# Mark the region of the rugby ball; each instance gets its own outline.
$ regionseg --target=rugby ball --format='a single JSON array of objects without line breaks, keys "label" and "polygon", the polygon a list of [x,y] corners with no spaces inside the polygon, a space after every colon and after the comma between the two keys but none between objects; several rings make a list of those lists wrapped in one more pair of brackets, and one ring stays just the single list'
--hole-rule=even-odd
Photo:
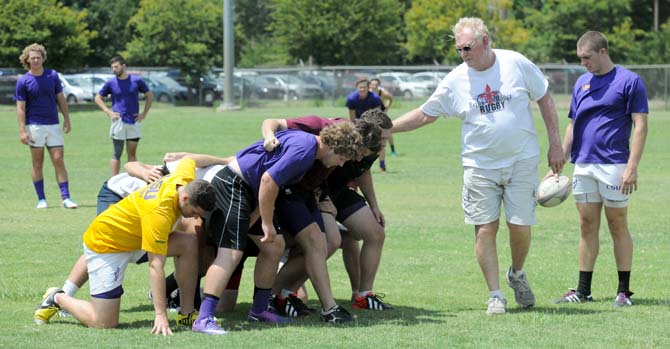
[{"label": "rugby ball", "polygon": [[541,181],[536,192],[536,200],[538,204],[544,207],[553,207],[562,203],[570,195],[572,187],[571,179],[565,175],[560,175],[557,180],[556,176],[551,176]]}]

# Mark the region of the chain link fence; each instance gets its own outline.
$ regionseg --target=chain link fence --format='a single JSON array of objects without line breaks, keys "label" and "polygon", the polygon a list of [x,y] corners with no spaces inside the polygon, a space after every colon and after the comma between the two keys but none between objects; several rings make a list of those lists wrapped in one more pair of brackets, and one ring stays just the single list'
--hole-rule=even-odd
[{"label": "chain link fence", "polygon": [[[383,88],[394,96],[394,103],[418,103],[430,96],[439,82],[454,67],[450,66],[427,65],[423,66],[332,66],[312,67],[308,66],[276,68],[236,69],[233,79],[232,105],[243,107],[272,107],[295,104],[318,106],[327,105],[344,107],[347,95],[355,91],[355,81],[364,78],[379,78]],[[178,105],[194,105],[217,106],[223,102],[224,90],[224,77],[222,69],[212,69],[207,75],[184,74],[176,69],[149,67],[127,67],[130,73],[142,75],[149,85],[156,101]],[[632,65],[625,67],[640,75],[644,79],[652,108],[669,109],[670,65]],[[567,107],[575,81],[586,70],[580,65],[541,64],[540,67],[549,81],[551,90],[560,107]],[[71,103],[89,103],[105,81],[112,76],[109,67],[83,69],[76,71],[67,71],[63,75],[70,86],[84,90],[84,97],[67,98]],[[24,72],[13,69],[0,69],[0,104],[12,104],[17,75]]]}]

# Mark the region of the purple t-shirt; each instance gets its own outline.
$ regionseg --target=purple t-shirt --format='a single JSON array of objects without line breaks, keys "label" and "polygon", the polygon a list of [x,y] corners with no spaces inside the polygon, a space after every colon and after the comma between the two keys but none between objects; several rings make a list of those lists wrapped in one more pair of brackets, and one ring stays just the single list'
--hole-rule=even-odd
[{"label": "purple t-shirt", "polygon": [[643,80],[636,74],[620,66],[616,66],[613,70],[601,76],[597,76],[591,73],[582,74],[575,84],[568,117],[573,120],[573,141],[571,151],[571,163],[616,164],[627,163],[630,151],[629,142],[632,126],[631,113],[648,113],[648,104],[646,90]]},{"label": "purple t-shirt", "polygon": [[368,110],[376,108],[381,108],[381,111],[385,109],[382,101],[379,95],[369,91],[367,97],[364,99],[360,99],[359,96],[358,91],[355,91],[348,95],[346,103],[346,107],[350,110],[355,110],[356,119],[360,118],[363,113]]},{"label": "purple t-shirt", "polygon": [[27,73],[19,78],[17,82],[14,97],[15,101],[26,101],[26,124],[41,125],[50,125],[59,124],[56,95],[62,92],[62,85],[57,73],[55,70],[45,68],[42,75],[37,76]]},{"label": "purple t-shirt", "polygon": [[116,76],[108,80],[103,86],[98,93],[101,96],[106,97],[111,94],[112,96],[112,110],[120,114],[123,122],[129,124],[134,124],[139,111],[139,92],[144,93],[150,92],[148,86],[139,76],[135,75],[129,74],[127,79],[119,80]]},{"label": "purple t-shirt", "polygon": [[240,169],[245,180],[254,191],[258,195],[262,175],[267,171],[280,188],[281,187],[298,182],[312,166],[316,158],[318,144],[315,135],[297,130],[284,130],[276,133],[275,137],[279,140],[280,146],[271,152],[267,152],[263,146],[262,140],[238,152],[236,156]]}]

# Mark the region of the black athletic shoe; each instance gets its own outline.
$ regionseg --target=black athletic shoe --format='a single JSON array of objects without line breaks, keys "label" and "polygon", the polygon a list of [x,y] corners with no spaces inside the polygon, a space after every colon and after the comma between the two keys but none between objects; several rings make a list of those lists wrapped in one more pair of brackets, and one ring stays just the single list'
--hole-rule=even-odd
[{"label": "black athletic shoe", "polygon": [[323,321],[330,323],[340,324],[352,322],[353,319],[350,313],[343,308],[337,305],[325,312],[321,312],[321,317]]},{"label": "black athletic shoe", "polygon": [[276,312],[280,315],[291,317],[301,317],[309,315],[316,310],[307,306],[295,294],[291,294],[285,298],[278,295],[273,296],[270,302],[270,304]]},{"label": "black athletic shoe", "polygon": [[568,303],[575,303],[594,302],[591,294],[585,296],[575,289],[570,288],[568,292],[563,295],[563,297],[554,301],[555,304]]}]

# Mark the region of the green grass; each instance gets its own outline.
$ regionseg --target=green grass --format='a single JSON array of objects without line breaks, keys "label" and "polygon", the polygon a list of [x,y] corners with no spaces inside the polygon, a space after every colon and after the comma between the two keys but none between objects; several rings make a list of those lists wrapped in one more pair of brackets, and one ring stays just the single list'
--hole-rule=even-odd
[{"label": "green grass", "polygon": [[[640,188],[631,201],[629,225],[636,243],[632,284],[636,305],[629,309],[615,309],[611,306],[616,288],[616,271],[607,227],[601,230],[601,254],[596,267],[593,290],[597,303],[557,307],[549,302],[577,283],[578,220],[572,199],[553,209],[538,208],[538,225],[533,228],[533,245],[525,267],[539,303],[534,309],[522,311],[513,303],[505,316],[489,317],[484,314],[488,293],[474,255],[473,227],[464,224],[461,207],[460,121],[444,119],[414,132],[394,135],[399,157],[387,157],[389,171],[385,175],[373,168],[378,199],[388,222],[384,255],[375,286],[398,310],[383,313],[357,312],[356,324],[347,328],[321,324],[315,316],[284,327],[250,324],[245,319],[251,300],[253,259],[248,264],[242,283],[240,302],[234,314],[222,316],[225,327],[231,330],[227,337],[214,338],[182,331],[169,338],[150,336],[154,308],[147,302],[148,278],[147,266],[132,266],[128,269],[122,306],[120,330],[90,330],[69,318],[42,327],[32,324],[32,313],[46,287],[61,286],[76,258],[81,254],[81,235],[95,215],[96,194],[109,173],[108,164],[112,149],[108,136],[108,121],[102,113],[88,108],[72,113],[73,132],[66,136],[66,159],[73,197],[81,207],[70,211],[58,207],[58,191],[49,159],[45,164],[45,187],[51,208],[38,211],[30,177],[29,150],[18,141],[15,113],[11,106],[0,106],[0,127],[5,130],[0,141],[3,171],[0,183],[0,209],[3,213],[0,234],[0,346],[9,348],[46,347],[60,348],[79,347],[347,347],[352,348],[427,347],[669,347],[670,295],[668,212],[664,192],[669,189],[670,152],[670,113],[656,110],[651,113],[649,139],[640,169]],[[306,103],[221,113],[205,108],[156,106],[145,123],[138,154],[141,161],[158,164],[166,151],[186,151],[229,155],[260,138],[260,123],[263,118],[309,115],[346,116],[344,108]],[[351,294],[339,251],[329,262],[334,295],[344,305]],[[502,227],[498,238],[501,270],[510,264],[508,231]],[[404,102],[391,112],[394,118],[421,102]],[[546,153],[546,134],[541,119],[535,119],[542,147]],[[560,102],[561,125],[565,125],[566,102]],[[512,303],[513,293],[504,285],[503,290]],[[318,305],[310,287],[311,305]],[[86,298],[87,285],[78,295]]]}]

